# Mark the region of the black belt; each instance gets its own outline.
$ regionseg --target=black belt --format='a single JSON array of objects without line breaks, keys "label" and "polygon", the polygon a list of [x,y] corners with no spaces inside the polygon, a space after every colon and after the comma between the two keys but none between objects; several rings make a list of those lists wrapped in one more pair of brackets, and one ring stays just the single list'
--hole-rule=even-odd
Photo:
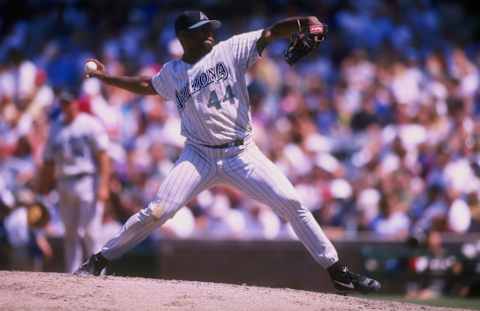
[{"label": "black belt", "polygon": [[224,144],[218,145],[201,145],[210,148],[219,149],[235,147],[240,146],[244,144],[244,139],[237,139],[235,140]]}]

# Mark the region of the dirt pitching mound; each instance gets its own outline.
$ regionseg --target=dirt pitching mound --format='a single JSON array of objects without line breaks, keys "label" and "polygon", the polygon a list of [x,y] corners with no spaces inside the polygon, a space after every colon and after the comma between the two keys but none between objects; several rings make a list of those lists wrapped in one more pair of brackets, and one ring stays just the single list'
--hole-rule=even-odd
[{"label": "dirt pitching mound", "polygon": [[346,310],[396,310],[408,311],[413,310],[450,310],[446,308],[437,308],[389,301],[371,300],[360,298],[287,289],[280,289],[212,283],[135,278],[115,277],[79,277],[66,274],[50,273],[12,272],[0,271],[0,310],[163,310],[220,310],[224,311],[247,310],[323,310],[327,311]]}]

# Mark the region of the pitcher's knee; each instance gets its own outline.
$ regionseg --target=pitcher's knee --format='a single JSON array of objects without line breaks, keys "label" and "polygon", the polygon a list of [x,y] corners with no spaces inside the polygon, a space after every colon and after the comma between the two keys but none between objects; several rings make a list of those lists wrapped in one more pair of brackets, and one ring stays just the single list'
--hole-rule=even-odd
[{"label": "pitcher's knee", "polygon": [[282,214],[282,216],[287,219],[292,216],[290,215],[300,214],[304,212],[308,212],[308,209],[305,208],[302,203],[298,198],[294,197],[288,197],[290,198],[286,198],[283,202],[283,209],[281,209]]},{"label": "pitcher's knee", "polygon": [[289,209],[298,210],[303,209],[304,207],[298,197],[292,196],[293,197],[288,197],[286,201],[286,206],[290,207],[289,208]]},{"label": "pitcher's knee", "polygon": [[171,204],[167,204],[166,202],[160,200],[156,200],[149,203],[147,208],[147,212],[157,220],[165,220],[169,219],[174,216],[177,210],[177,208]]}]

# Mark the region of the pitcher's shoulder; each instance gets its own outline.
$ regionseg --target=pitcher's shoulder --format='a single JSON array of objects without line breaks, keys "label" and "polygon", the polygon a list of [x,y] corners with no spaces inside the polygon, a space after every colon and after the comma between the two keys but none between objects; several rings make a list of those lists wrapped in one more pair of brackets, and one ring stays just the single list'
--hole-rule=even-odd
[{"label": "pitcher's shoulder", "polygon": [[223,51],[231,49],[231,45],[229,40],[233,37],[231,37],[227,39],[219,42],[214,46],[212,52],[223,52]]}]

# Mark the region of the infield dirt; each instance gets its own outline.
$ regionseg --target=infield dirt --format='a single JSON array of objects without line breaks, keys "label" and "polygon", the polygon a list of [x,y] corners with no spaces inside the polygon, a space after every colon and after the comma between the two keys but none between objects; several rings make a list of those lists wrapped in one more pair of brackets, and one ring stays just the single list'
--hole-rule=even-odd
[{"label": "infield dirt", "polygon": [[457,309],[440,308],[390,301],[372,300],[361,298],[296,290],[213,283],[108,276],[104,277],[79,277],[67,274],[0,271],[0,311],[13,310],[167,310],[220,310],[225,311],[248,310],[284,310],[288,311],[303,310],[323,310],[327,311],[348,310],[414,311],[443,310],[461,310]]}]

